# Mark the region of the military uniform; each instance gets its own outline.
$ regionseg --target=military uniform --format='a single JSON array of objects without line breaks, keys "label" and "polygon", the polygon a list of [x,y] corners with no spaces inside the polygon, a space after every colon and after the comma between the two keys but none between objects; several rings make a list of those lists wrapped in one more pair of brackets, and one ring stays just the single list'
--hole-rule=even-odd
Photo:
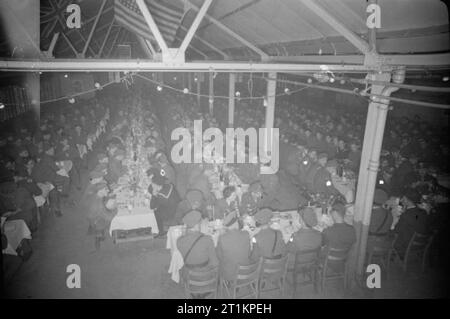
[{"label": "military uniform", "polygon": [[247,265],[251,263],[250,256],[251,258],[251,247],[249,235],[247,231],[239,230],[230,230],[219,237],[218,244],[216,249],[218,258],[220,262],[220,270],[221,278],[228,281],[233,280],[237,269],[237,265]]},{"label": "military uniform", "polygon": [[193,269],[204,268],[210,266],[218,266],[218,261],[213,241],[211,237],[202,233],[198,231],[188,231],[186,234],[178,238],[177,243],[177,247],[183,257],[184,262],[184,266],[189,269]]},{"label": "military uniform", "polygon": [[252,255],[252,259],[256,261],[261,257],[272,259],[277,259],[282,257],[286,252],[286,245],[283,239],[282,234],[280,230],[275,230],[270,228],[266,228],[258,232],[254,237],[254,241]]}]

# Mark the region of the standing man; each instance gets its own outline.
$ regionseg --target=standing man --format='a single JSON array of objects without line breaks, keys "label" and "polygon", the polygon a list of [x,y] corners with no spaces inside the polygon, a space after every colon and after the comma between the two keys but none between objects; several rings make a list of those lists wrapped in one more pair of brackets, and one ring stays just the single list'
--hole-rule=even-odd
[{"label": "standing man", "polygon": [[159,231],[159,234],[155,238],[163,237],[168,232],[164,230],[164,221],[171,219],[174,215],[176,211],[178,204],[180,200],[179,196],[173,184],[168,183],[166,178],[160,175],[155,175],[152,179],[152,183],[149,188],[149,192],[153,195],[150,202],[150,208],[154,211]]}]

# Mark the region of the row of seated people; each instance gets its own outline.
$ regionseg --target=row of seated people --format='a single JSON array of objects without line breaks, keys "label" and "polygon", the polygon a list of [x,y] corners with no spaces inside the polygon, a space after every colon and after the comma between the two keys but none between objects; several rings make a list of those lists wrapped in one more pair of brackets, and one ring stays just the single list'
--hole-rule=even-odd
[{"label": "row of seated people", "polygon": [[73,200],[75,192],[81,190],[81,172],[86,169],[88,160],[94,148],[103,137],[109,118],[109,110],[105,105],[95,100],[81,102],[75,105],[52,105],[42,111],[39,127],[33,132],[25,126],[14,126],[13,132],[3,134],[0,143],[1,147],[0,166],[1,184],[0,195],[0,212],[2,219],[2,233],[7,238],[15,238],[17,234],[11,234],[8,225],[16,221],[24,221],[25,227],[15,229],[27,229],[23,233],[21,242],[9,241],[15,246],[4,255],[9,259],[14,258],[15,253],[23,257],[23,247],[27,247],[27,259],[31,251],[30,242],[33,233],[37,231],[42,214],[46,212],[58,217],[63,216],[64,207],[75,204]]}]

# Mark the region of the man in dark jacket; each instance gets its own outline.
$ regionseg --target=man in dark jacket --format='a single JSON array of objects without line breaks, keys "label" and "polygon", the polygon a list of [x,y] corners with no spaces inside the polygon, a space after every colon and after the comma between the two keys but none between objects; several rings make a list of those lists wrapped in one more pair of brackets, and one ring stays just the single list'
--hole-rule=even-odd
[{"label": "man in dark jacket", "polygon": [[150,202],[150,207],[154,212],[158,227],[160,233],[155,237],[162,237],[168,232],[164,230],[164,221],[173,218],[180,200],[179,196],[173,184],[167,183],[167,179],[159,175],[157,175],[152,178],[152,183],[149,188],[149,192],[153,195]]},{"label": "man in dark jacket", "polygon": [[414,189],[408,189],[404,194],[401,200],[401,203],[405,210],[400,217],[398,224],[396,225],[395,232],[398,236],[394,247],[402,257],[403,256],[410,240],[415,232],[426,236],[430,230],[430,219],[425,210],[424,210],[416,206],[420,203],[421,198],[420,194]]}]

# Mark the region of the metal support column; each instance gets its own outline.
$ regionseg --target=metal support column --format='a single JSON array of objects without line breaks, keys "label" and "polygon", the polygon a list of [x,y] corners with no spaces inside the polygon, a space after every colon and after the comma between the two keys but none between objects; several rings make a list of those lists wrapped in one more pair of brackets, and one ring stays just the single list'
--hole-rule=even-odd
[{"label": "metal support column", "polygon": [[201,90],[201,85],[200,76],[197,75],[197,101],[199,111],[201,108],[201,96],[200,98]]},{"label": "metal support column", "polygon": [[234,125],[234,121],[235,101],[235,88],[236,74],[234,73],[230,73],[229,76],[229,90],[228,111],[228,121],[229,127],[233,127]]},{"label": "metal support column", "polygon": [[214,76],[214,72],[209,72],[209,101],[208,99],[209,105],[209,112],[212,117],[214,113]]}]

